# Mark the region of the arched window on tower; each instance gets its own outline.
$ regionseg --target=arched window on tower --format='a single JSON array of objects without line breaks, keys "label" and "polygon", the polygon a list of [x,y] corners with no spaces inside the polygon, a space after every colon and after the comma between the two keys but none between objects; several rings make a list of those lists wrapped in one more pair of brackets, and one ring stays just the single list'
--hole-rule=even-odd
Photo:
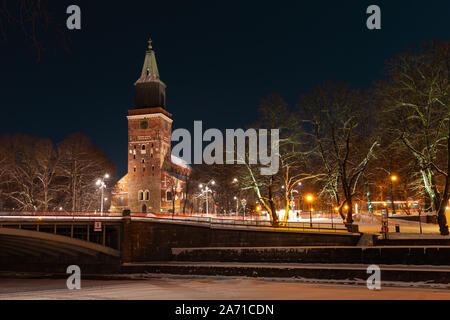
[{"label": "arched window on tower", "polygon": [[149,190],[146,190],[145,195],[145,200],[148,201],[149,199]]},{"label": "arched window on tower", "polygon": [[144,199],[144,194],[142,190],[140,190],[138,194],[138,199],[139,201],[143,201]]}]

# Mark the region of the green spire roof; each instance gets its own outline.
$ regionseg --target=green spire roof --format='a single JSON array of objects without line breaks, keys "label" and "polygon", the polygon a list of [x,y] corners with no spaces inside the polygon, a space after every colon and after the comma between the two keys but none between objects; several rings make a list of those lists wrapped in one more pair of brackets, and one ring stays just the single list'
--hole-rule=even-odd
[{"label": "green spire roof", "polygon": [[160,79],[156,60],[155,53],[153,50],[152,45],[152,41],[151,38],[148,42],[149,44],[148,49],[146,53],[145,59],[142,70],[140,78],[135,83],[139,83],[157,81]]}]

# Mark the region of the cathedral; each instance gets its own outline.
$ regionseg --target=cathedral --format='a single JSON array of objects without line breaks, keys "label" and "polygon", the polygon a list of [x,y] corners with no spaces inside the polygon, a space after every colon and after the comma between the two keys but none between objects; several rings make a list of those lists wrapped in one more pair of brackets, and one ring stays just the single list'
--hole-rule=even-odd
[{"label": "cathedral", "polygon": [[111,213],[121,213],[124,209],[128,209],[133,213],[159,213],[182,212],[186,207],[186,181],[191,172],[192,168],[181,159],[171,155],[172,115],[166,109],[166,85],[161,81],[153,48],[150,40],[140,77],[135,83],[135,99],[134,108],[128,111],[128,148],[127,152],[128,158],[128,173],[118,181],[111,191]]}]

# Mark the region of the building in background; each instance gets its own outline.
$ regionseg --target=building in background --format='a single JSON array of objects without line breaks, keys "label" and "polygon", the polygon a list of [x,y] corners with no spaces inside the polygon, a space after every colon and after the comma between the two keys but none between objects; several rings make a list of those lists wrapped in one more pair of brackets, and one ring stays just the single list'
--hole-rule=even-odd
[{"label": "building in background", "polygon": [[135,83],[135,102],[134,109],[128,111],[128,173],[118,181],[111,191],[111,204],[110,213],[120,213],[125,209],[129,209],[135,213],[182,212],[186,198],[186,181],[191,172],[192,168],[181,159],[171,155],[172,115],[166,109],[166,85],[160,80],[155,54],[150,40],[140,78]]}]

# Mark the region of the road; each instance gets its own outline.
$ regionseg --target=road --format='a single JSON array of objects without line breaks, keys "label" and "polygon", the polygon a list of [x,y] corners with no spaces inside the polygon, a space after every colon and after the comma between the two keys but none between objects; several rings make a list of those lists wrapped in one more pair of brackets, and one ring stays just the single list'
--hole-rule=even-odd
[{"label": "road", "polygon": [[223,278],[202,278],[188,277],[180,278],[175,277],[159,278],[155,277],[143,280],[86,280],[82,281],[80,290],[68,290],[65,286],[65,280],[45,279],[0,279],[0,300],[26,300],[30,299],[47,300],[93,300],[97,299],[170,300],[278,300],[416,300],[450,300],[450,289],[440,288],[384,287],[379,291],[370,291],[365,286],[327,283],[304,283],[293,281],[283,281],[275,279]]}]

